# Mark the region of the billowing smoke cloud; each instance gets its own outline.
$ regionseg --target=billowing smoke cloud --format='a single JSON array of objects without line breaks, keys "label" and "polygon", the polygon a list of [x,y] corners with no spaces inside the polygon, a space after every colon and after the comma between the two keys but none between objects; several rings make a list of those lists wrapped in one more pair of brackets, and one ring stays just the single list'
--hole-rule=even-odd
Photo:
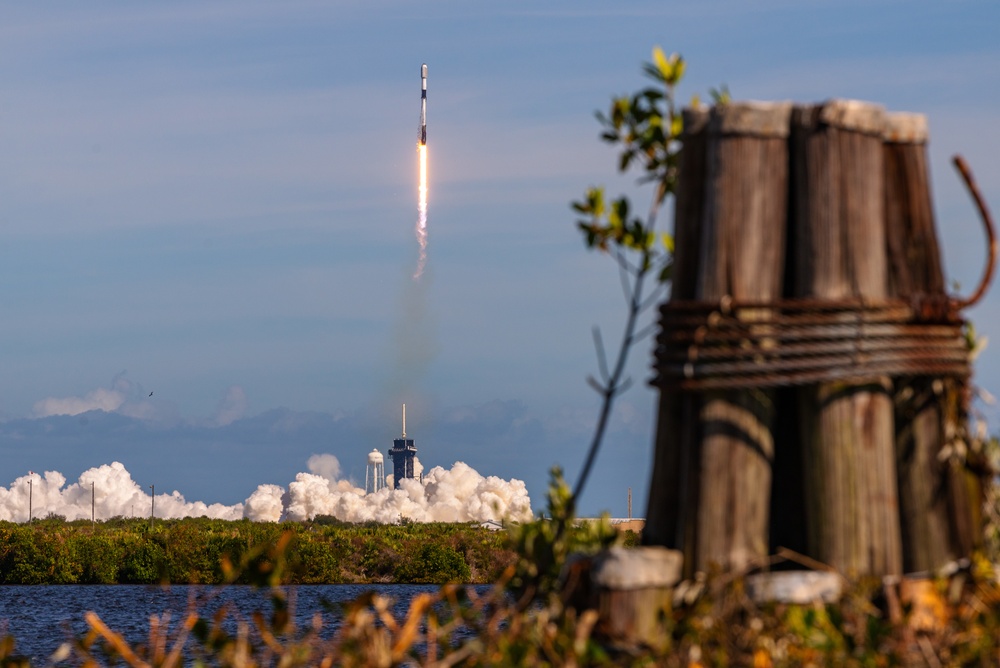
[{"label": "billowing smoke cloud", "polygon": [[0,519],[20,522],[28,519],[30,506],[31,517],[38,518],[51,514],[61,515],[70,520],[91,518],[92,498],[96,518],[105,519],[117,516],[148,516],[152,509],[158,518],[174,518],[207,516],[224,519],[241,519],[244,509],[243,503],[231,506],[188,501],[177,491],[167,494],[156,494],[153,509],[151,496],[131,478],[129,473],[120,462],[113,463],[84,471],[76,483],[67,486],[65,475],[55,471],[48,471],[41,475],[34,473],[19,477],[7,488],[0,487]]},{"label": "billowing smoke cloud", "polygon": [[340,465],[339,461],[334,455],[328,454],[313,454],[307,461],[307,467],[312,474],[331,480],[335,480],[339,478],[340,474]]},{"label": "billowing smoke cloud", "polygon": [[[159,518],[208,517],[233,520],[245,517],[255,521],[304,520],[320,515],[331,515],[344,521],[396,523],[404,519],[420,522],[447,522],[525,520],[532,516],[529,497],[524,481],[482,476],[465,463],[457,462],[449,469],[434,467],[420,480],[403,480],[399,490],[387,488],[371,495],[340,477],[340,463],[334,455],[321,454],[310,457],[308,464],[309,472],[298,473],[287,489],[271,484],[260,485],[243,504],[227,505],[187,501],[178,491],[155,495],[155,516]],[[28,519],[30,494],[31,516],[37,518],[52,514],[62,515],[70,520],[91,518],[92,493],[96,518],[107,519],[116,516],[149,516],[153,501],[120,462],[86,470],[76,483],[68,485],[65,476],[58,472],[32,473],[18,478],[7,488],[0,487],[0,520],[22,522]]]},{"label": "billowing smoke cloud", "polygon": [[[331,515],[345,521],[355,522],[374,521],[384,523],[395,523],[403,519],[421,522],[458,522],[512,519],[525,520],[532,516],[530,500],[523,480],[506,481],[494,476],[484,477],[465,463],[456,462],[450,470],[435,466],[424,476],[423,481],[404,479],[399,490],[387,488],[371,495],[345,480],[330,480],[314,474],[300,473],[289,486],[285,518],[293,520],[302,520],[321,515]],[[250,519],[273,519],[253,515],[248,502],[247,515]],[[277,490],[267,492],[273,498]]]}]

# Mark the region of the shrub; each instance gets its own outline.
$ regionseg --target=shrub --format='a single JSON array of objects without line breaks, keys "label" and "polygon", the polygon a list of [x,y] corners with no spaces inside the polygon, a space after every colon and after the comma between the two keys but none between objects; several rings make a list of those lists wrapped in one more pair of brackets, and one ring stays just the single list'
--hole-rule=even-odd
[{"label": "shrub", "polygon": [[169,572],[164,545],[148,534],[143,535],[124,535],[122,560],[118,575],[118,582],[125,584],[154,584],[168,580]]},{"label": "shrub", "polygon": [[422,545],[416,554],[399,562],[395,572],[395,579],[399,582],[441,584],[453,582],[460,583],[468,582],[471,576],[470,569],[463,556],[452,547],[436,542],[429,542]]}]

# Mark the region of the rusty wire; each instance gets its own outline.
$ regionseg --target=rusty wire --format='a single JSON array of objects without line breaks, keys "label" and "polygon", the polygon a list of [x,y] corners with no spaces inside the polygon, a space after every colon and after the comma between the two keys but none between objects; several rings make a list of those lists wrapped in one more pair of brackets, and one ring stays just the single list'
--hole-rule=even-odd
[{"label": "rusty wire", "polygon": [[955,309],[962,309],[974,305],[981,299],[992,280],[996,264],[997,248],[997,240],[991,215],[980,193],[969,167],[961,155],[954,155],[953,163],[963,179],[973,199],[984,225],[988,243],[988,251],[987,264],[977,290],[968,298],[955,300]]},{"label": "rusty wire", "polygon": [[771,303],[735,303],[672,302],[661,306],[661,331],[657,338],[655,385],[665,389],[701,390],[759,388],[841,381],[861,382],[887,376],[927,375],[966,378],[971,374],[970,353],[960,320],[948,317],[933,323],[918,319],[920,310],[904,300],[873,303],[857,300],[822,301],[812,300],[783,300]]},{"label": "rusty wire", "polygon": [[889,300],[877,303],[858,298],[833,300],[813,299],[789,299],[770,302],[735,302],[727,296],[718,302],[676,301],[662,305],[653,384],[665,390],[707,390],[764,388],[828,382],[868,383],[884,377],[927,376],[966,379],[971,375],[971,353],[960,312],[981,300],[994,275],[998,246],[993,221],[969,169],[960,155],[952,158],[976,205],[988,240],[987,264],[977,289],[967,298],[938,295],[917,295],[909,300]]}]

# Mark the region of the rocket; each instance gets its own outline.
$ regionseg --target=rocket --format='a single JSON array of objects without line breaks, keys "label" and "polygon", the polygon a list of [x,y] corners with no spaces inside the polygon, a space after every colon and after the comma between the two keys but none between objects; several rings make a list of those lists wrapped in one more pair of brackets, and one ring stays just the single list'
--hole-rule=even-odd
[{"label": "rocket", "polygon": [[426,110],[427,88],[427,73],[428,69],[426,63],[421,65],[421,105],[420,116],[419,145],[426,146],[427,137],[426,132]]}]

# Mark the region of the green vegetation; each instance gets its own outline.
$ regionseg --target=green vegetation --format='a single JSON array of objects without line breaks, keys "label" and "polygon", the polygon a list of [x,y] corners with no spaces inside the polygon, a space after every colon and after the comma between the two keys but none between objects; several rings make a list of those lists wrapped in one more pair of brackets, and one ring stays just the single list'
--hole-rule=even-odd
[{"label": "green vegetation", "polygon": [[[118,518],[94,524],[50,518],[28,525],[0,522],[0,584],[157,584],[220,584],[233,581],[226,573],[227,564],[238,566],[263,549],[271,549],[283,535],[289,534],[284,582],[290,584],[385,583],[484,583],[496,581],[515,556],[508,548],[506,534],[467,524],[349,525],[321,517],[312,522],[279,524],[201,519],[158,520],[151,526],[148,520]],[[245,574],[235,582],[251,582]]]}]

